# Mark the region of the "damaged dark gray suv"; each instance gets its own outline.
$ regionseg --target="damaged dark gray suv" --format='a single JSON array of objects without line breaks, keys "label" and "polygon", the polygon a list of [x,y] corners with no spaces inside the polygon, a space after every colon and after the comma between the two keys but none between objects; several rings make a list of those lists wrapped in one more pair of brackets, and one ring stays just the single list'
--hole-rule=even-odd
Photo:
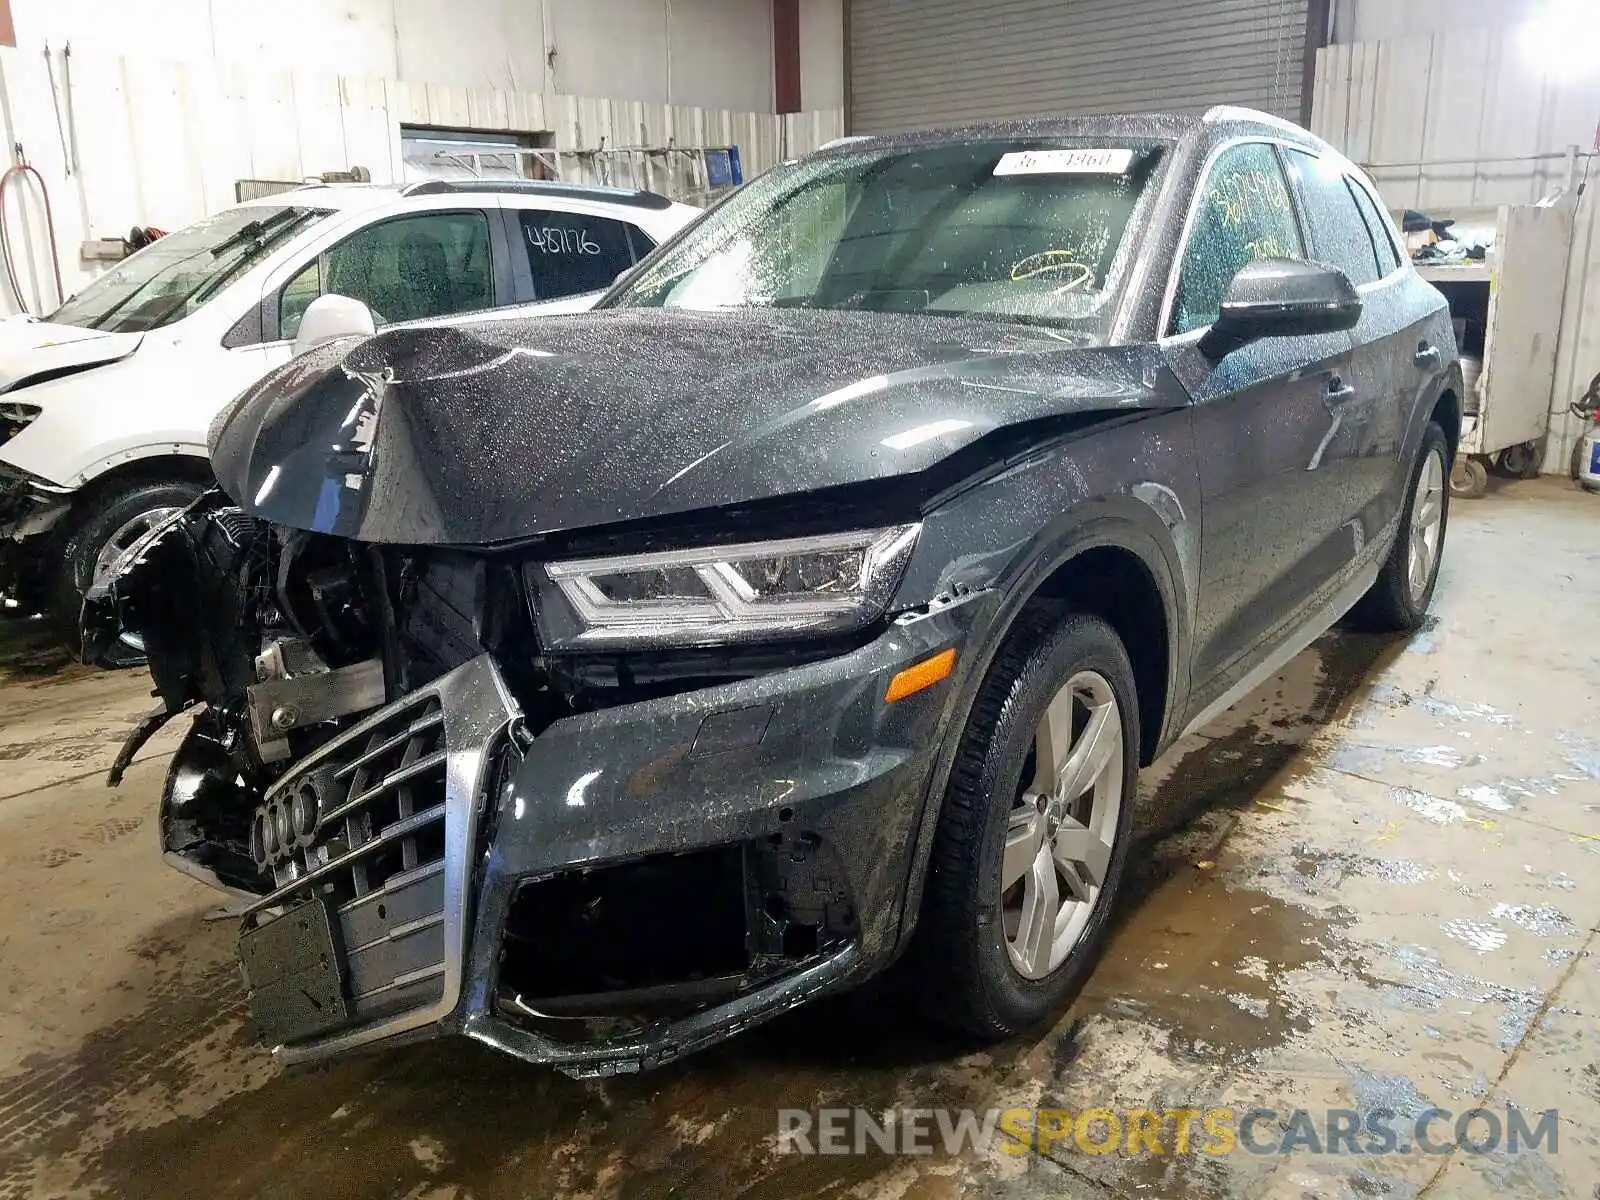
[{"label": "damaged dark gray suv", "polygon": [[421,1036],[458,1033],[578,1075],[646,1069],[897,964],[934,1017],[978,1037],[1003,1037],[1056,1016],[1081,986],[1101,945],[1128,854],[1138,767],[1268,675],[1349,610],[1382,629],[1416,627],[1436,585],[1462,390],[1447,306],[1414,272],[1365,176],[1304,130],[1240,109],[1205,115],[1053,121],[845,142],[767,172],[633,269],[590,314],[393,330],[316,349],[251,388],[211,430],[216,490],[134,546],[102,591],[101,626],[140,631],[163,704],[124,751],[173,714],[195,712],[162,796],[162,840],[173,866],[248,897],[239,954],[262,1035],[293,1062]]}]

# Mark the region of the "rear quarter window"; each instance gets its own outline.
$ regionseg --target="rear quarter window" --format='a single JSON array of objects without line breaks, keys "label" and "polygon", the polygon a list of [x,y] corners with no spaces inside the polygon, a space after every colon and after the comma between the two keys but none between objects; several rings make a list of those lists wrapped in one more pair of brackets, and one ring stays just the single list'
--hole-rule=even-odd
[{"label": "rear quarter window", "polygon": [[522,251],[526,253],[537,300],[553,299],[598,290],[609,286],[620,274],[653,249],[653,242],[632,222],[585,213],[530,209],[519,212]]},{"label": "rear quarter window", "polygon": [[1352,177],[1347,177],[1346,182],[1371,230],[1382,274],[1386,275],[1402,265],[1403,260],[1396,245],[1391,223],[1372,197],[1371,193]]}]

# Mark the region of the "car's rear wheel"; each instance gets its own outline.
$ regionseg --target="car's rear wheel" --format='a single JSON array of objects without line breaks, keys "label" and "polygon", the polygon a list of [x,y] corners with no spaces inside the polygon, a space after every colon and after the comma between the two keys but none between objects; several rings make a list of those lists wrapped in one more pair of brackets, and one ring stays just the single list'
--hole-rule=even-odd
[{"label": "car's rear wheel", "polygon": [[1451,490],[1449,483],[1449,446],[1445,434],[1437,424],[1428,425],[1412,473],[1399,528],[1391,551],[1370,591],[1359,602],[1353,614],[1360,627],[1382,632],[1411,632],[1420,627],[1432,599],[1444,546]]},{"label": "car's rear wheel", "polygon": [[1126,862],[1139,757],[1136,689],[1129,657],[1113,630],[1096,616],[1035,611],[1023,617],[986,677],[961,741],[940,815],[918,931],[907,965],[929,1016],[982,1038],[1004,1037],[1040,1024],[1058,1014],[1081,988],[1104,943],[1109,917]]},{"label": "car's rear wheel", "polygon": [[[155,525],[188,505],[203,492],[202,486],[194,482],[141,480],[115,485],[91,500],[69,528],[62,544],[62,558],[53,589],[50,614],[70,644],[75,644],[84,594],[96,579],[112,568],[124,551]],[[113,663],[142,661],[143,647],[136,634],[123,633],[108,657]]]}]

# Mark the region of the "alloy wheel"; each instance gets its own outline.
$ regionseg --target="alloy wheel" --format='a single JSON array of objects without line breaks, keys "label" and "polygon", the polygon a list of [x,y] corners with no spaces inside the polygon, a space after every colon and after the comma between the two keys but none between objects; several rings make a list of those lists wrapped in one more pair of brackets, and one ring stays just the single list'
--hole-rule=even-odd
[{"label": "alloy wheel", "polygon": [[1409,531],[1407,577],[1411,601],[1419,605],[1431,582],[1439,558],[1443,530],[1445,474],[1441,457],[1437,451],[1429,451],[1418,478],[1411,507]]},{"label": "alloy wheel", "polygon": [[1042,979],[1065,961],[1082,938],[1103,887],[1110,864],[1122,803],[1124,756],[1121,713],[1110,682],[1096,671],[1082,671],[1072,677],[1050,702],[1034,737],[1033,771],[1009,817],[999,879],[1003,935],[1013,967],[1027,979]]}]

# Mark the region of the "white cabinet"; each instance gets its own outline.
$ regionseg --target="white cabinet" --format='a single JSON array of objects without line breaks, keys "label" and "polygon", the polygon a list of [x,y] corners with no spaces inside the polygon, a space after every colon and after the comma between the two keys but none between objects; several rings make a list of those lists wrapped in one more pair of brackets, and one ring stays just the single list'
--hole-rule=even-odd
[{"label": "white cabinet", "polygon": [[[1468,412],[1477,411],[1464,425],[1460,454],[1489,461],[1510,450],[1503,463],[1515,471],[1536,471],[1539,458],[1536,444],[1547,432],[1572,231],[1572,209],[1560,202],[1552,206],[1502,205],[1495,209],[1429,211],[1430,218],[1456,220],[1458,228],[1485,227],[1492,219],[1495,239],[1485,262],[1456,265],[1417,264],[1420,275],[1436,285],[1451,303],[1452,314],[1469,329],[1461,352],[1480,351],[1482,369],[1476,397],[1463,397]],[[1459,471],[1453,484],[1468,495],[1475,489],[1463,486]]]}]

